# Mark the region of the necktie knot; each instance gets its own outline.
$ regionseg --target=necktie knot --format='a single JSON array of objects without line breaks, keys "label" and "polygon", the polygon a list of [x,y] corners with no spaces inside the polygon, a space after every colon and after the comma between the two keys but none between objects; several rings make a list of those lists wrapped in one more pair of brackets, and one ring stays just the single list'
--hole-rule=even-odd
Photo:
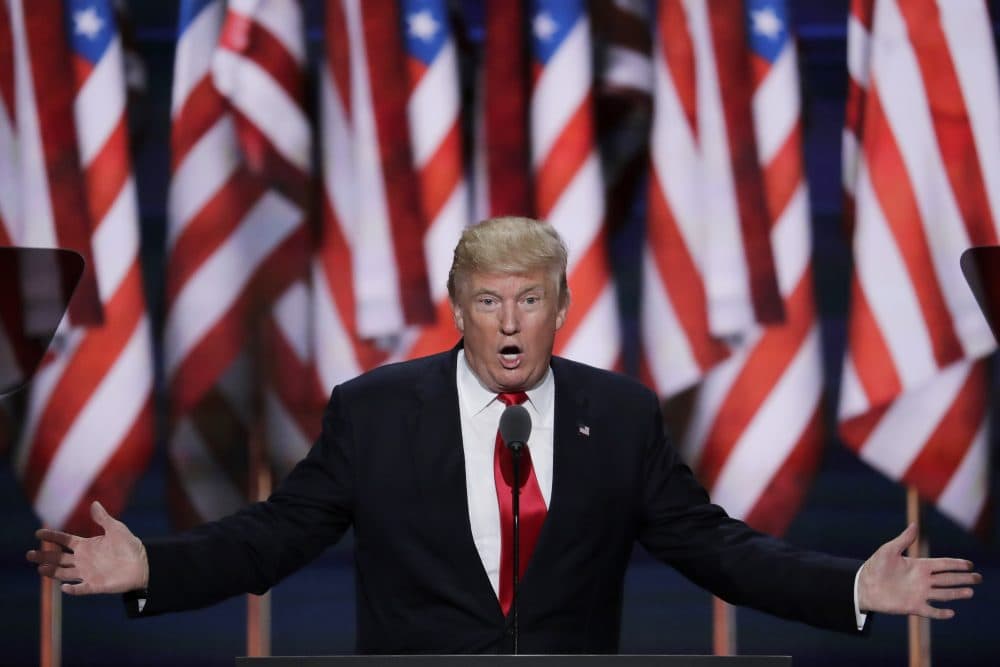
[{"label": "necktie knot", "polygon": [[498,394],[497,398],[503,403],[508,406],[515,405],[519,405],[525,402],[528,398],[526,392],[505,392]]}]

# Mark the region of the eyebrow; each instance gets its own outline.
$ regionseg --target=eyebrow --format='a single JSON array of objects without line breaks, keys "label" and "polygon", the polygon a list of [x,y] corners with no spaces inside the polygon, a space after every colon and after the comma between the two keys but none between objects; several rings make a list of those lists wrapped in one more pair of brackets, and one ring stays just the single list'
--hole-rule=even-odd
[{"label": "eyebrow", "polygon": [[[517,296],[520,297],[530,292],[538,290],[545,291],[545,287],[543,283],[535,283],[537,284],[529,285],[518,292]],[[474,291],[472,295],[476,296],[487,295],[499,297],[501,296],[496,291],[484,287]]]}]

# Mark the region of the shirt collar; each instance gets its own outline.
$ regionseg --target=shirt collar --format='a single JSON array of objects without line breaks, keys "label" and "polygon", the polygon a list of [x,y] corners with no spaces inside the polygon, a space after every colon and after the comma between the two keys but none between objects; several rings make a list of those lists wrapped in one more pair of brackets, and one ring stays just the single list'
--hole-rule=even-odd
[{"label": "shirt collar", "polygon": [[[457,362],[458,388],[470,416],[475,416],[499,402],[496,393],[486,388],[472,370],[466,359],[464,349],[459,349]],[[533,414],[532,416],[538,425],[551,425],[553,416],[554,394],[554,382],[552,370],[550,366],[541,381],[533,388],[526,391],[528,398],[526,405]]]}]

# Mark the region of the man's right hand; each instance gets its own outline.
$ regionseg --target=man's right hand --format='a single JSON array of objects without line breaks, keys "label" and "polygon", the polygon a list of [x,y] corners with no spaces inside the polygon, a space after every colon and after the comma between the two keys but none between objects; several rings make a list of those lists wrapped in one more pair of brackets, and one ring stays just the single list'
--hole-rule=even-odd
[{"label": "man's right hand", "polygon": [[40,541],[53,543],[61,548],[27,551],[27,560],[38,564],[38,573],[64,583],[59,587],[65,594],[82,595],[105,593],[121,593],[146,588],[149,574],[146,552],[142,542],[121,522],[112,517],[98,501],[91,504],[91,515],[94,521],[104,529],[104,535],[91,538],[85,538],[55,530],[43,529],[36,531],[36,536]]}]

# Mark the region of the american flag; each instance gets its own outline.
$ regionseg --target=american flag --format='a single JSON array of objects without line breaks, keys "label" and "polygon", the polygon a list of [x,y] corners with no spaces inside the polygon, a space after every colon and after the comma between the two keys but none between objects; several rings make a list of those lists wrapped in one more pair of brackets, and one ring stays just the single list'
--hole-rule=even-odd
[{"label": "american flag", "polygon": [[669,397],[697,384],[711,368],[730,355],[730,345],[743,346],[756,325],[781,320],[783,308],[774,268],[761,170],[751,119],[752,82],[746,43],[742,3],[714,3],[669,1],[659,5],[654,63],[654,122],[651,140],[651,173],[648,203],[647,245],[643,259],[643,289],[640,318],[642,347],[641,374],[660,394]]},{"label": "american flag", "polygon": [[530,22],[531,27],[534,77],[530,105],[530,127],[536,211],[539,217],[553,225],[565,241],[569,251],[568,279],[573,301],[566,320],[556,339],[555,353],[602,368],[613,368],[620,364],[620,338],[616,293],[609,266],[603,183],[595,136],[590,22],[583,2],[537,0],[531,3]]},{"label": "american flag", "polygon": [[[172,101],[171,180],[168,196],[167,312],[164,336],[165,372],[171,403],[169,444],[171,509],[178,524],[186,525],[225,514],[246,502],[248,439],[312,428],[297,420],[298,396],[282,397],[283,378],[272,371],[286,362],[286,372],[301,370],[299,391],[309,387],[308,294],[304,281],[308,239],[305,212],[310,149],[309,126],[301,104],[305,53],[301,10],[297,2],[230,2],[194,0],[181,4]],[[291,449],[276,453],[281,468],[304,452],[303,437],[289,439]],[[286,418],[283,424],[262,424],[262,416]]]},{"label": "american flag", "polygon": [[402,0],[404,38],[409,63],[410,85],[407,109],[413,150],[413,159],[419,182],[421,204],[426,227],[423,239],[430,293],[435,305],[435,322],[428,326],[412,328],[403,339],[396,355],[414,358],[446,350],[457,342],[459,335],[453,323],[447,288],[447,279],[453,251],[471,216],[471,206],[464,172],[458,54],[444,0]]},{"label": "american flag", "polygon": [[526,12],[525,3],[518,1],[486,0],[482,63],[477,76],[474,121],[475,125],[473,175],[473,217],[478,220],[504,215],[533,216],[532,186],[528,118],[530,89],[528,44],[523,26]]},{"label": "american flag", "polygon": [[847,351],[844,367],[838,415],[842,438],[862,459],[889,477],[916,488],[921,497],[968,530],[983,527],[988,503],[987,370],[985,358],[996,344],[961,274],[958,257],[967,246],[997,244],[1000,203],[1000,97],[996,59],[988,12],[983,2],[945,3],[893,0],[855,0],[848,21],[848,65],[850,84],[844,143],[844,184],[853,212],[853,269]]},{"label": "american flag", "polygon": [[0,132],[17,139],[17,149],[0,158],[15,158],[4,167],[17,188],[2,195],[6,241],[22,245],[67,246],[82,251],[91,263],[94,292],[83,291],[84,302],[62,322],[55,344],[32,384],[15,459],[15,470],[44,524],[90,535],[95,531],[88,512],[91,500],[100,499],[113,514],[122,511],[129,490],[146,466],[153,447],[152,354],[139,259],[139,229],[135,187],[131,171],[126,120],[126,95],[121,44],[110,3],[98,0],[68,0],[62,3],[8,2],[9,15],[0,11],[0,24],[8,20],[14,48],[7,64],[1,64],[0,83],[5,110],[0,116]]},{"label": "american flag", "polygon": [[682,449],[717,503],[755,527],[773,534],[783,533],[796,512],[819,463],[822,441],[822,372],[819,328],[813,298],[812,250],[808,193],[804,178],[796,50],[785,2],[778,0],[748,0],[745,16],[753,79],[753,124],[767,207],[776,275],[786,317],[782,323],[753,327],[728,358],[711,369],[701,381]]}]

